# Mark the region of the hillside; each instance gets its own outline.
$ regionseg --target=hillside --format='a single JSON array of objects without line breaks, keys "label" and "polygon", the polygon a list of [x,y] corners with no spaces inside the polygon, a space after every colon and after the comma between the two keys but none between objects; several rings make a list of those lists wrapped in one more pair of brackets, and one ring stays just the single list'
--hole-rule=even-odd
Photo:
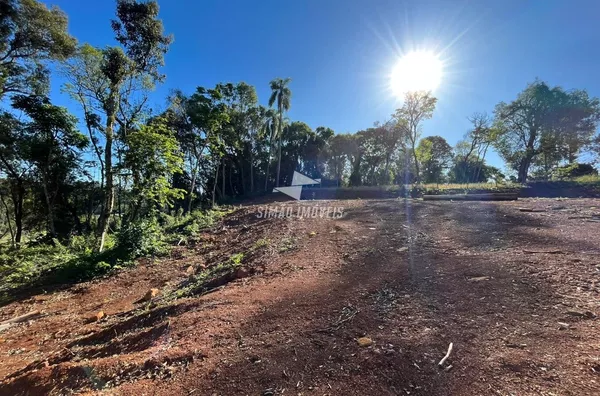
[{"label": "hillside", "polygon": [[[0,332],[0,394],[54,394],[87,393],[130,395],[278,395],[282,394],[323,395],[408,394],[412,395],[535,394],[598,394],[600,365],[597,316],[600,312],[598,274],[600,200],[538,200],[510,202],[424,202],[408,200],[335,201],[345,209],[341,219],[256,218],[257,206],[239,209],[189,244],[175,249],[167,259],[143,260],[135,267],[110,277],[23,298],[0,308],[0,321],[38,310],[41,315]],[[296,210],[316,202],[292,202],[285,204]],[[437,366],[452,342],[453,351],[441,367]],[[137,302],[153,288],[159,289],[155,297]],[[536,208],[541,212],[520,212],[519,207]]]}]

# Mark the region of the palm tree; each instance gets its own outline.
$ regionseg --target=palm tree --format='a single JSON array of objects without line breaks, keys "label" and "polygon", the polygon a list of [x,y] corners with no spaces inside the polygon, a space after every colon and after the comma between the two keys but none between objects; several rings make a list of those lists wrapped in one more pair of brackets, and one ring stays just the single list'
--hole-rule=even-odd
[{"label": "palm tree", "polygon": [[263,107],[262,115],[263,124],[261,130],[261,135],[268,137],[268,159],[266,163],[265,180],[265,191],[267,191],[268,186],[270,165],[272,153],[272,149],[273,139],[276,137],[278,120],[276,112],[272,109],[264,109]]},{"label": "palm tree", "polygon": [[270,87],[272,91],[269,101],[269,105],[271,108],[276,101],[279,115],[278,132],[278,158],[277,173],[276,186],[279,187],[280,179],[281,149],[283,118],[283,112],[290,110],[291,91],[288,86],[291,80],[290,78],[276,78],[270,82]]}]

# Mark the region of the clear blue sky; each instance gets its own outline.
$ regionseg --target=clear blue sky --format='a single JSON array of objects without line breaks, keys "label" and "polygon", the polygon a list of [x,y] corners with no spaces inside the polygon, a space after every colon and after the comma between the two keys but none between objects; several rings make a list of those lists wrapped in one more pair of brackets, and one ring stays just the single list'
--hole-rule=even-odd
[{"label": "clear blue sky", "polygon": [[[389,74],[400,54],[416,48],[440,52],[445,64],[445,74],[436,95],[440,99],[434,117],[424,125],[424,135],[442,135],[453,145],[469,128],[466,117],[475,112],[492,112],[496,102],[510,100],[536,77],[567,89],[584,87],[592,96],[600,96],[600,29],[599,24],[600,2],[596,0],[492,1],[402,0],[305,0],[289,1],[159,0],[165,30],[176,38],[166,57],[166,82],[153,93],[152,102],[154,109],[164,109],[166,94],[174,87],[190,93],[199,85],[211,87],[218,82],[243,81],[256,86],[261,103],[266,104],[269,95],[268,82],[275,77],[291,77],[292,103],[290,118],[308,123],[311,127],[328,126],[339,132],[354,132],[372,126],[375,121],[385,121],[399,104],[389,91]],[[114,1],[47,0],[48,4],[57,5],[69,15],[69,30],[79,41],[98,46],[115,44],[109,20],[114,17]],[[60,78],[53,79],[53,98],[57,104],[66,105],[78,114],[75,104],[59,92]],[[492,155],[489,162],[500,167],[499,157]]]}]

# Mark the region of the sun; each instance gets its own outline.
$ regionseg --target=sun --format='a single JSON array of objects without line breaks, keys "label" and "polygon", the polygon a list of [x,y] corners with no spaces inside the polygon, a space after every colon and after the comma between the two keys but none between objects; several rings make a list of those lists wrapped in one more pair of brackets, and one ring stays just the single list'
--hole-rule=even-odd
[{"label": "sun", "polygon": [[391,88],[395,95],[400,97],[405,95],[407,92],[418,91],[433,91],[438,87],[441,81],[443,70],[443,65],[441,61],[433,52],[423,51],[415,51],[407,54],[400,58],[393,70],[391,76]]}]

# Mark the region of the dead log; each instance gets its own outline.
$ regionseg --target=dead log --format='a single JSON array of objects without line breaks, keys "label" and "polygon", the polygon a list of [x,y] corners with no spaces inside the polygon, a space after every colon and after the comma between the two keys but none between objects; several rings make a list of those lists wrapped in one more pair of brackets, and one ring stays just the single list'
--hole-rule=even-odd
[{"label": "dead log", "polygon": [[438,195],[423,195],[423,200],[445,200],[468,201],[499,201],[518,200],[518,193],[485,193],[483,194],[460,194]]}]

